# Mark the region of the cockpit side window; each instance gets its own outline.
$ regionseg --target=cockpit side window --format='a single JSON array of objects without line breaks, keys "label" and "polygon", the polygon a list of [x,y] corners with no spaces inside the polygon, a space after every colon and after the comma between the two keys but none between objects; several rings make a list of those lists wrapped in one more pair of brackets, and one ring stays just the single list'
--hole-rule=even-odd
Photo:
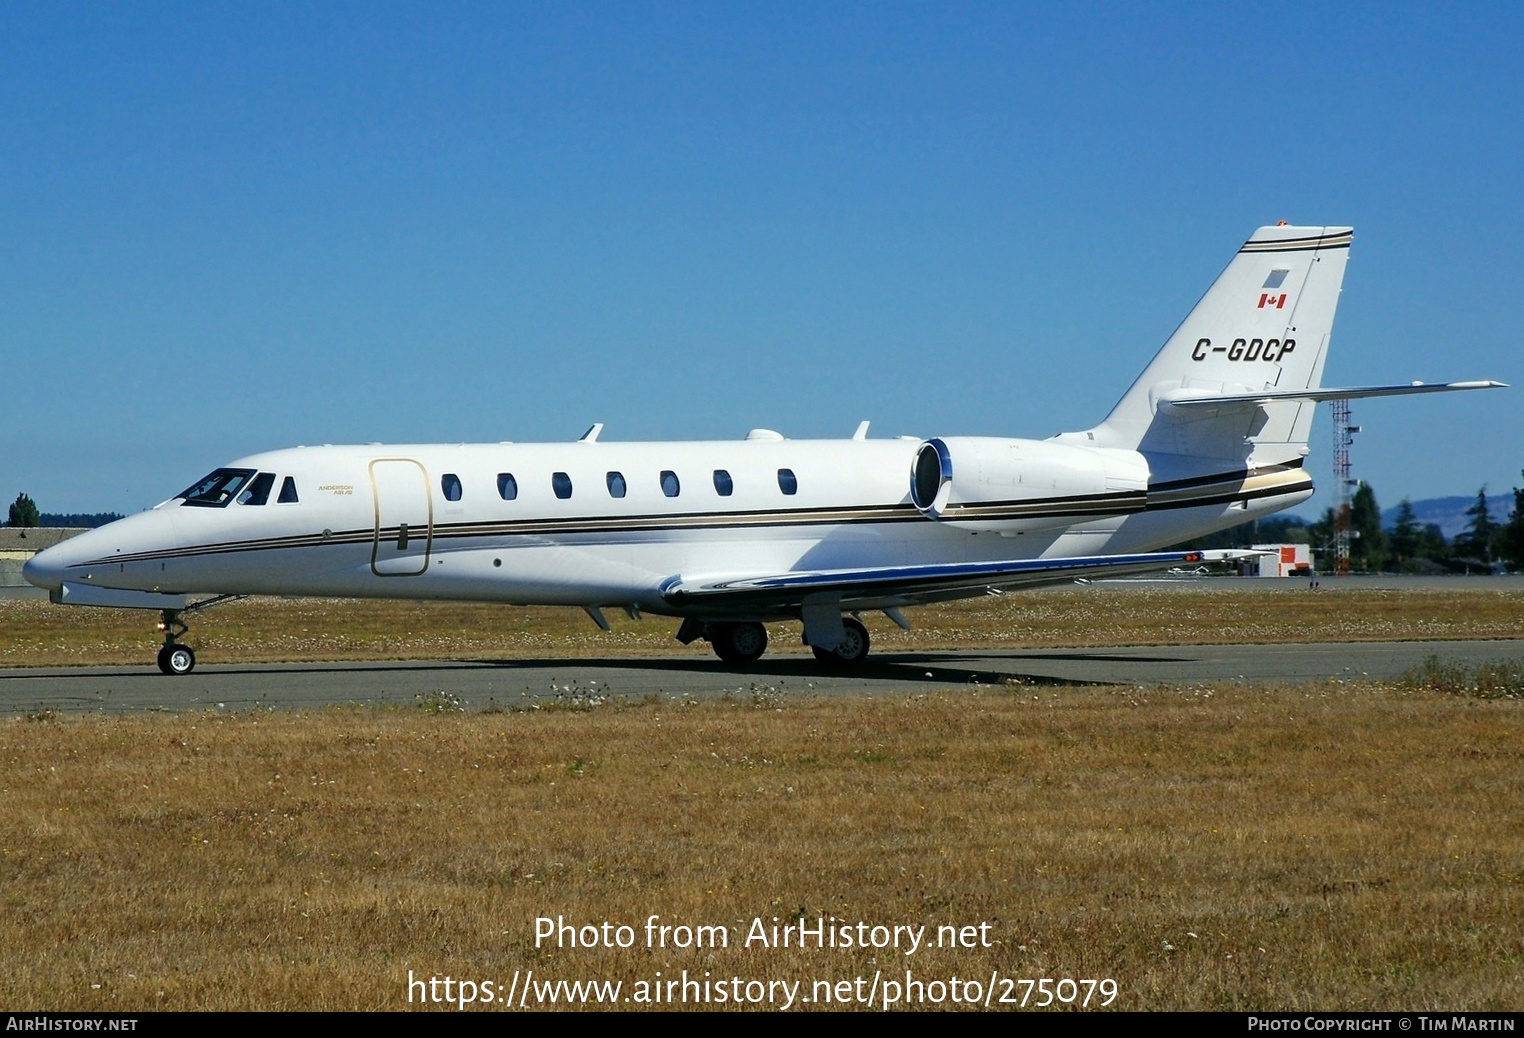
[{"label": "cockpit side window", "polygon": [[187,506],[223,508],[240,493],[255,474],[255,470],[243,469],[219,468],[177,495]]},{"label": "cockpit side window", "polygon": [[266,504],[274,484],[275,473],[261,472],[254,479],[243,493],[238,496],[237,500],[241,505],[252,506],[262,506]]},{"label": "cockpit side window", "polygon": [[294,477],[290,476],[286,476],[283,481],[281,489],[278,498],[278,503],[298,503],[298,494]]}]

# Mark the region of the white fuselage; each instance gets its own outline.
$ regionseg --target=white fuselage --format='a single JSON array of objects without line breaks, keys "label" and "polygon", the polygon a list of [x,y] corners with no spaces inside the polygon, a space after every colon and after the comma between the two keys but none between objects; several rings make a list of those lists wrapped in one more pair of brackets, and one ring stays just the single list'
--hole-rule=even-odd
[{"label": "white fuselage", "polygon": [[[1069,508],[1062,486],[1063,457],[1050,484],[1005,487],[1005,497],[1023,502],[1023,517],[1002,523],[955,523],[930,518],[913,505],[909,488],[919,439],[802,441],[767,438],[714,442],[347,446],[293,448],[241,458],[225,468],[273,474],[276,488],[291,478],[297,500],[194,506],[179,498],[67,542],[33,561],[27,578],[55,589],[62,583],[170,594],[262,594],[446,599],[630,608],[668,615],[704,615],[705,607],[679,608],[660,594],[664,583],[817,571],[1067,557],[1151,550],[1298,503],[1312,494],[1311,480],[1297,467],[1261,474],[1233,472],[1183,488],[1149,487],[1147,504],[1125,514],[1096,516]],[[1031,455],[1075,450],[1037,441],[1002,441]],[[755,619],[775,618],[788,612],[759,606]],[[914,604],[891,596],[883,604]]]}]

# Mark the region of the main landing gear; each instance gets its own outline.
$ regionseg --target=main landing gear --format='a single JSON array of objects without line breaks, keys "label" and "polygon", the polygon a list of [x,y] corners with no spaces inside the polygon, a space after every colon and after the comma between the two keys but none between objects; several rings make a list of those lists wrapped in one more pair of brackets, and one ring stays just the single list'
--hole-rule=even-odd
[{"label": "main landing gear", "polygon": [[[706,622],[690,619],[685,621],[677,635],[678,641],[687,644],[701,637],[709,641],[716,655],[724,662],[734,665],[749,665],[759,660],[768,648],[767,628],[759,622]],[[857,666],[865,660],[869,652],[870,638],[866,628],[856,617],[842,617],[845,638],[834,650],[811,646],[817,660],[835,666]]]},{"label": "main landing gear", "polygon": [[768,642],[767,630],[761,623],[751,622],[735,623],[716,623],[708,625],[707,635],[716,654],[722,661],[733,664],[750,664],[759,660],[766,650]]},{"label": "main landing gear", "polygon": [[841,666],[855,666],[861,664],[867,657],[870,647],[870,637],[865,625],[855,618],[848,616],[842,618],[844,637],[841,643],[833,650],[828,650],[815,646],[811,647],[816,659],[829,664]]},{"label": "main landing gear", "polygon": [[166,675],[186,675],[194,669],[196,661],[194,651],[177,640],[188,633],[189,627],[182,619],[182,615],[190,615],[219,604],[240,599],[247,596],[239,595],[222,595],[189,606],[183,609],[166,609],[161,611],[162,618],[157,628],[164,632],[164,643],[157,656],[158,668]]}]

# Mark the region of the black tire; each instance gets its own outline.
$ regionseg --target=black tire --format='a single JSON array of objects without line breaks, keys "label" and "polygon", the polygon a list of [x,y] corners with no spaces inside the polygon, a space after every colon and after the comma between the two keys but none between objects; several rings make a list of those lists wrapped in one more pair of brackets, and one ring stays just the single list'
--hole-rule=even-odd
[{"label": "black tire", "polygon": [[709,637],[716,655],[724,662],[741,665],[755,663],[766,651],[768,638],[765,626],[759,623],[736,623],[712,624],[709,628]]},{"label": "black tire", "polygon": [[179,644],[171,644],[163,647],[158,654],[158,667],[164,674],[177,676],[188,674],[195,668],[195,656],[193,651],[187,646]]},{"label": "black tire", "polygon": [[812,646],[812,652],[819,661],[838,666],[856,666],[862,664],[868,655],[871,643],[868,631],[862,623],[853,617],[844,617],[843,622],[845,637],[835,650],[827,650]]}]

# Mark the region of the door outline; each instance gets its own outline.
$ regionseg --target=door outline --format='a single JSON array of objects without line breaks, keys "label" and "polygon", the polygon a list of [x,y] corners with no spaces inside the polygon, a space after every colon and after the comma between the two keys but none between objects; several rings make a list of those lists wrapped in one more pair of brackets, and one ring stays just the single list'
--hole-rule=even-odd
[{"label": "door outline", "polygon": [[[371,567],[376,576],[383,577],[420,575],[428,569],[431,555],[433,528],[432,500],[426,468],[419,462],[409,458],[382,458],[373,460],[369,466],[373,495],[375,521]],[[422,554],[404,552],[421,537],[423,544]],[[418,532],[414,521],[421,513],[424,530]],[[387,467],[378,474],[378,466]]]}]

